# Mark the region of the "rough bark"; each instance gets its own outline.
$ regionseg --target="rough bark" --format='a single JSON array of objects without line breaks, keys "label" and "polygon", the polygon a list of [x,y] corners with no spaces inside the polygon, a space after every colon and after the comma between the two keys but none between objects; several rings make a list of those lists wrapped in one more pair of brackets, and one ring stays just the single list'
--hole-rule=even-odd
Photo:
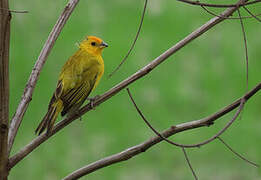
[{"label": "rough bark", "polygon": [[7,168],[8,160],[8,150],[7,152],[8,145],[8,141],[9,111],[9,52],[10,30],[10,25],[11,15],[9,11],[8,0],[0,0],[0,180],[7,180],[8,172]]}]

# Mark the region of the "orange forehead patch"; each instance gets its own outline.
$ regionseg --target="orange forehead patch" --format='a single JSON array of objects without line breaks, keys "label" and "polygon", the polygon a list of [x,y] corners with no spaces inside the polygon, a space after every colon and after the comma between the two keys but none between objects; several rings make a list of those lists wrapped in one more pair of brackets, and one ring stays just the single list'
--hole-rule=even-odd
[{"label": "orange forehead patch", "polygon": [[91,40],[95,41],[99,43],[102,43],[103,40],[95,36],[87,36],[87,40]]}]

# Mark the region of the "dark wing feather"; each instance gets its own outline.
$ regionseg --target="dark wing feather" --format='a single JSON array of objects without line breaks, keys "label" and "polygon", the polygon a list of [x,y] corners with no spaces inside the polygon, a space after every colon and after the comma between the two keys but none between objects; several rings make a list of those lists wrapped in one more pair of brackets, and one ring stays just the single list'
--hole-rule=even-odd
[{"label": "dark wing feather", "polygon": [[39,136],[47,127],[47,133],[49,133],[52,128],[53,124],[55,121],[55,119],[53,120],[55,114],[57,109],[57,107],[52,107],[53,103],[58,99],[59,99],[62,93],[62,88],[63,88],[61,79],[60,81],[58,81],[57,87],[50,101],[48,106],[48,110],[46,114],[39,125],[35,131],[36,134],[37,132]]},{"label": "dark wing feather", "polygon": [[85,81],[76,88],[71,89],[68,93],[61,96],[61,98],[63,102],[64,107],[62,112],[61,113],[62,117],[63,116],[69,112],[69,111],[75,107],[77,107],[81,106],[86,99],[88,97],[92,90],[95,84],[97,78],[97,74],[94,79],[91,81]]}]

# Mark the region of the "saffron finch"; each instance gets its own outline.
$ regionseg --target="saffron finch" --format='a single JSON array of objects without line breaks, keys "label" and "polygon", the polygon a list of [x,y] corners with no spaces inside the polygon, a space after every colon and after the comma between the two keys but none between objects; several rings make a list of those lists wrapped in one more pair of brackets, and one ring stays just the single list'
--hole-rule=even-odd
[{"label": "saffron finch", "polygon": [[39,135],[47,128],[47,134],[49,134],[53,128],[56,119],[59,113],[63,116],[67,114],[69,116],[76,112],[84,102],[92,91],[96,88],[104,72],[104,62],[102,56],[102,52],[104,48],[108,46],[104,41],[97,37],[93,36],[88,36],[79,44],[79,48],[74,55],[69,58],[62,68],[59,77],[56,89],[50,101],[47,112],[35,131],[35,133]]}]

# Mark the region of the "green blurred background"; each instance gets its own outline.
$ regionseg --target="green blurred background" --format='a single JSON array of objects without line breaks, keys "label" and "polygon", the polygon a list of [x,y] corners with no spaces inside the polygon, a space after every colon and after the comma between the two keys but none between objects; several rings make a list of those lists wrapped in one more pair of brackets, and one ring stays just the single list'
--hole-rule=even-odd
[{"label": "green blurred background", "polygon": [[[16,152],[35,137],[34,131],[46,111],[49,100],[55,88],[59,72],[63,64],[77,49],[76,43],[80,41],[87,35],[96,35],[109,44],[109,48],[105,49],[103,55],[105,62],[105,74],[99,86],[91,96],[101,94],[144,66],[212,17],[199,7],[191,6],[172,0],[166,1],[150,0],[142,31],[134,49],[127,61],[113,77],[108,80],[108,74],[117,66],[128,50],[135,36],[138,26],[144,2],[139,0],[117,0],[111,1],[105,0],[93,1],[89,0],[80,2],[67,23],[50,54],[39,79],[33,95],[33,99],[29,106],[16,138],[12,154]],[[220,24],[203,35],[172,56],[148,75],[129,86],[138,105],[156,129],[162,130],[176,124],[202,118],[211,114],[243,95],[246,88],[246,68],[243,39],[239,20],[230,20]],[[154,136],[141,119],[130,101],[125,89],[112,98],[82,117],[82,121],[77,120],[48,140],[13,168],[10,173],[10,180],[23,179],[51,180],[60,179],[78,168],[142,142]],[[21,10],[28,10],[29,14],[14,14],[12,21],[10,67],[10,117],[14,114],[33,66],[48,35],[67,2],[65,0],[27,1],[10,1],[10,9]],[[193,178],[180,148],[173,147],[165,143],[161,143],[142,154],[128,161],[107,167],[82,178],[90,180],[130,180],[135,179],[150,180],[175,179],[188,180]],[[227,150],[218,140],[198,149],[191,149],[187,150],[191,161],[198,176],[201,180],[216,179],[223,179],[252,180],[261,179],[260,169],[255,168],[246,163]],[[242,115],[222,137],[236,150],[257,163],[261,164],[261,123],[260,118],[261,96],[259,92],[246,105]],[[246,30],[249,50],[249,88],[254,87],[260,80],[261,54],[260,45],[261,24],[252,18],[244,21]],[[193,143],[201,141],[213,135],[233,116],[234,111],[220,119],[210,128],[202,128],[181,133],[170,139],[182,143]],[[261,5],[251,5],[250,9],[255,13],[260,12]],[[247,15],[243,10],[241,15]],[[217,1],[221,3],[226,1]]]}]

